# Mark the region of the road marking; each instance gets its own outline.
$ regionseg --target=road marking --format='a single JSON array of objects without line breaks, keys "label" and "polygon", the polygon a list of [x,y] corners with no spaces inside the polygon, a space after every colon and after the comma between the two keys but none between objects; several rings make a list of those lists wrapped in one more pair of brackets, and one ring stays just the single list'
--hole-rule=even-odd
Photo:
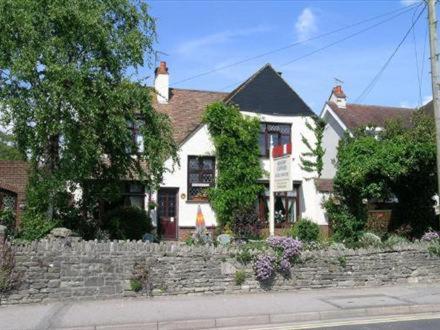
[{"label": "road marking", "polygon": [[440,319],[440,314],[430,314],[413,315],[409,316],[395,316],[379,318],[369,319],[359,319],[336,321],[326,321],[322,322],[318,321],[311,323],[296,324],[276,325],[272,327],[268,327],[248,328],[250,330],[287,330],[312,329],[316,329],[328,327],[332,327],[352,325],[361,325],[383,323],[401,322],[408,321],[424,320],[433,319]]}]

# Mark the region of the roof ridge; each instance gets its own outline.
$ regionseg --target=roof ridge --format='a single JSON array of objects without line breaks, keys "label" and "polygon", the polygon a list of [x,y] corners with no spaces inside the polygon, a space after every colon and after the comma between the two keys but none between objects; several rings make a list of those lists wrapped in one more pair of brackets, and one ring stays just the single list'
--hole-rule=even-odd
[{"label": "roof ridge", "polygon": [[[347,103],[347,105],[361,106],[368,107],[377,107],[393,109],[408,110],[412,110],[412,111],[416,109],[416,108],[405,107],[393,106],[382,105],[372,104],[367,104],[351,103]],[[335,102],[328,101],[328,102],[333,103]]]},{"label": "roof ridge", "polygon": [[198,92],[211,93],[224,94],[228,94],[228,92],[215,91],[205,90],[198,89],[182,88],[168,87],[172,90],[180,90],[185,91]]}]

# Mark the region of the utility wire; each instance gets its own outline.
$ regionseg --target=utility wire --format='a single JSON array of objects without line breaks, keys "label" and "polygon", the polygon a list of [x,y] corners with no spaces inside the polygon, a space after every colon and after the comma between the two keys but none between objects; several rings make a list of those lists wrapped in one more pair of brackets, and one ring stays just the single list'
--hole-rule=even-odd
[{"label": "utility wire", "polygon": [[[361,34],[375,28],[392,20],[414,9],[414,4],[411,8],[404,11],[401,11],[394,15],[386,19],[380,21],[356,32],[335,41],[328,44],[324,46],[307,53],[287,62],[279,66],[280,67],[286,66],[293,63],[313,55],[317,53],[327,49],[335,45],[345,41]],[[238,85],[242,81],[227,85],[219,90],[225,90],[233,86]],[[421,4],[415,4],[417,9]]]},{"label": "utility wire", "polygon": [[355,102],[356,103],[365,98],[371,91],[373,89],[383,73],[407,38],[410,33],[420,18],[422,14],[425,10],[426,8],[426,4],[418,15],[415,21],[413,21],[408,31],[407,31],[402,39],[389,57],[379,71],[373,78],[372,80],[366,87],[358,97]]},{"label": "utility wire", "polygon": [[[421,78],[419,72],[420,74],[419,67],[419,63],[417,47],[417,42],[415,33],[415,29],[413,27],[412,32],[413,42],[415,59],[416,69],[417,80],[418,86],[418,106],[420,106],[422,102],[421,82]],[[415,10],[412,16],[412,23],[414,23],[416,11]]]},{"label": "utility wire", "polygon": [[267,56],[284,50],[292,48],[296,46],[334,34],[338,32],[346,30],[356,26],[361,25],[370,21],[376,20],[382,17],[391,15],[397,13],[403,14],[411,10],[415,7],[421,5],[416,3],[415,4],[396,10],[387,12],[383,14],[366,19],[331,31],[300,41],[269,51],[250,57],[244,59],[236,62],[206,71],[183,79],[172,84],[174,85],[178,85],[182,83],[220,71],[240,64],[244,63]]}]

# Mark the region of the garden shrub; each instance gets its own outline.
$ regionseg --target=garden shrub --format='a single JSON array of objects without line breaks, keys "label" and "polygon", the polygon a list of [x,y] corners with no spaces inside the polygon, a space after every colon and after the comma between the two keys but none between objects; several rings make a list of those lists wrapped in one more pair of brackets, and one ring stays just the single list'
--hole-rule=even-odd
[{"label": "garden shrub", "polygon": [[293,225],[291,229],[291,236],[298,239],[303,242],[309,243],[310,242],[314,242],[318,241],[320,234],[320,232],[319,225],[311,221],[310,219],[305,218],[300,220]]},{"label": "garden shrub", "polygon": [[132,276],[130,280],[130,287],[132,291],[137,292],[142,292],[150,296],[152,295],[153,287],[152,262],[146,261],[139,261],[134,264],[133,272]]},{"label": "garden shrub", "polygon": [[406,238],[398,235],[392,234],[387,238],[385,242],[384,241],[385,246],[392,248],[394,246],[407,243],[410,241]]},{"label": "garden shrub", "polygon": [[48,234],[55,227],[59,226],[59,222],[55,220],[51,220],[47,219],[44,215],[38,213],[30,212],[25,212],[22,217],[21,222],[20,230],[19,234],[20,238],[27,240],[36,240],[42,238]]},{"label": "garden shrub", "polygon": [[440,242],[438,240],[434,240],[433,242],[432,240],[427,249],[429,253],[431,256],[435,256],[440,257]]},{"label": "garden shrub", "polygon": [[333,233],[332,237],[334,241],[340,242],[344,242],[348,244],[351,244],[357,241],[361,235],[364,224],[362,219],[357,218],[351,214],[347,206],[333,199],[329,199],[324,203]]},{"label": "garden shrub", "polygon": [[241,285],[245,282],[246,278],[246,272],[243,270],[237,270],[235,273],[234,278],[236,286],[237,285]]},{"label": "garden shrub", "polygon": [[0,210],[0,225],[2,225],[6,227],[6,236],[14,236],[15,234],[15,213],[12,209],[8,208],[4,208],[6,209]]},{"label": "garden shrub", "polygon": [[236,238],[251,239],[255,239],[259,238],[259,234],[260,226],[258,216],[256,211],[254,207],[248,208],[240,208],[233,211],[232,217],[233,221],[231,227],[233,233]]},{"label": "garden shrub", "polygon": [[152,229],[151,219],[145,210],[135,207],[117,207],[107,213],[104,219],[103,229],[109,233],[111,239],[121,239],[140,240],[145,233],[151,233]]},{"label": "garden shrub", "polygon": [[11,245],[7,242],[0,242],[0,305],[2,297],[6,295],[18,285],[20,281],[20,274],[16,271],[15,254]]},{"label": "garden shrub", "polygon": [[373,233],[369,232],[366,232],[362,234],[359,240],[359,246],[362,247],[366,248],[371,247],[377,247],[381,246],[382,243],[380,237]]}]

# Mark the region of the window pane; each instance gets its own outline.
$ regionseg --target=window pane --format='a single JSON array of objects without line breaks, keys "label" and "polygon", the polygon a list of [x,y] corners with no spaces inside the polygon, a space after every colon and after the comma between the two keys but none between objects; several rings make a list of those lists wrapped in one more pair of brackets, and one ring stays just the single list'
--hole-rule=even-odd
[{"label": "window pane", "polygon": [[259,145],[260,155],[266,155],[267,153],[267,147],[266,142],[265,133],[260,133],[259,138]]},{"label": "window pane", "polygon": [[[269,139],[268,143],[270,144],[271,140],[273,144],[273,146],[279,145],[277,144],[280,144],[279,140],[279,136],[278,133],[273,133],[275,134],[270,133],[269,138]],[[271,139],[272,137],[272,140]]]},{"label": "window pane", "polygon": [[290,125],[280,124],[278,128],[279,132],[282,134],[290,135]]},{"label": "window pane", "polygon": [[130,184],[129,185],[128,192],[133,193],[143,193],[144,191],[144,186],[138,183],[132,183]]},{"label": "window pane", "polygon": [[135,137],[136,141],[137,150],[139,153],[143,153],[144,151],[144,140],[143,136],[139,133],[137,133]]},{"label": "window pane", "polygon": [[213,167],[214,163],[214,162],[212,158],[204,158],[203,161],[203,169],[206,170],[212,170],[214,166]]},{"label": "window pane", "polygon": [[280,140],[280,144],[289,144],[290,142],[290,136],[286,135],[281,135]]},{"label": "window pane", "polygon": [[198,170],[199,168],[199,163],[198,158],[194,157],[190,157],[192,158],[189,158],[189,166],[190,170]]},{"label": "window pane", "polygon": [[190,174],[189,177],[189,182],[191,183],[195,183],[199,182],[199,174],[195,173],[197,174]]},{"label": "window pane", "polygon": [[260,126],[260,132],[265,132],[266,130],[267,125],[265,123],[261,123]]},{"label": "window pane", "polygon": [[144,201],[144,197],[142,196],[130,196],[128,197],[129,201],[129,205],[133,207],[137,207],[142,209],[143,207]]}]

